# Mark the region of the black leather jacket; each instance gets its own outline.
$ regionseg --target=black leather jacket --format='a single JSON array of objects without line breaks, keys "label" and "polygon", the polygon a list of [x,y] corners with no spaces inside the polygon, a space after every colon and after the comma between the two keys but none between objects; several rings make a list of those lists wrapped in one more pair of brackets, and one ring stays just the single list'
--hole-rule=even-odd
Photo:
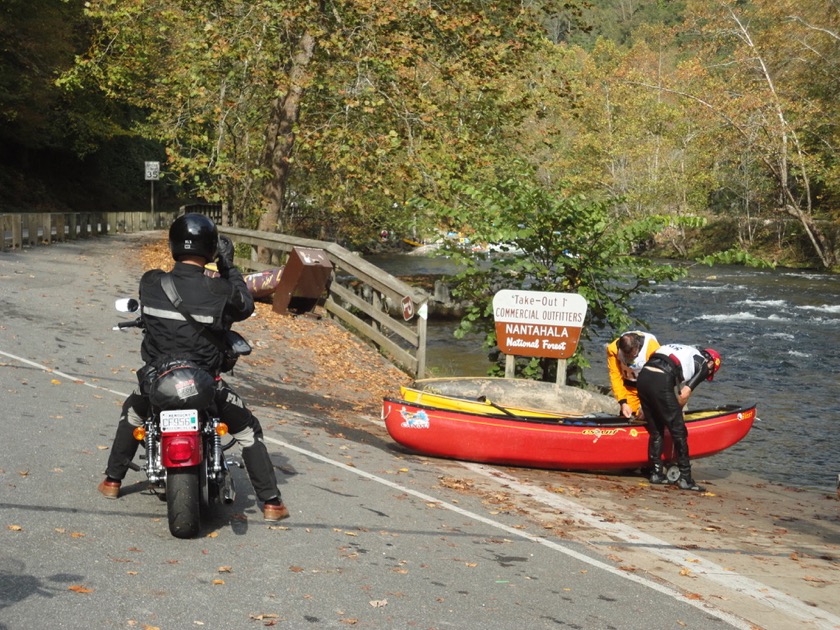
[{"label": "black leather jacket", "polygon": [[[149,365],[155,365],[170,359],[189,359],[211,373],[217,373],[223,359],[218,348],[200,334],[175,308],[164,292],[160,282],[165,272],[159,269],[146,272],[141,279],[139,291],[145,330],[141,348],[142,360]],[[236,322],[247,318],[254,312],[254,300],[247,288],[241,273],[235,268],[229,270],[226,278],[208,276],[200,266],[176,262],[171,273],[176,288],[183,301],[182,306],[199,322],[209,327],[211,331],[221,337]]]}]

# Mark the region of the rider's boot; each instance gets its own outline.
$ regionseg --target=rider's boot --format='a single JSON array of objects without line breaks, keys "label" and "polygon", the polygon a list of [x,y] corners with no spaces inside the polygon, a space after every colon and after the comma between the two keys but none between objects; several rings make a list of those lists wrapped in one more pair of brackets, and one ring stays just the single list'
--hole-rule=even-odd
[{"label": "rider's boot", "polygon": [[704,492],[705,488],[699,485],[690,477],[680,476],[676,483],[676,484],[680,489],[698,492]]},{"label": "rider's boot", "polygon": [[651,484],[661,485],[667,483],[667,477],[664,470],[662,463],[657,463],[652,466],[651,474],[649,479]]}]

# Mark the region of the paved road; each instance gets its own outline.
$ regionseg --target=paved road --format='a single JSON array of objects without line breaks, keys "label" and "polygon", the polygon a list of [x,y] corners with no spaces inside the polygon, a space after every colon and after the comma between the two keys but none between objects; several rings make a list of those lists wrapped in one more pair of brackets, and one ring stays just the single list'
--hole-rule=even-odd
[{"label": "paved road", "polygon": [[[431,464],[402,454],[374,434],[357,436],[319,414],[290,414],[250,399],[262,420],[292,518],[280,524],[265,524],[244,473],[237,474],[239,496],[235,505],[218,508],[197,539],[184,541],[169,536],[164,504],[147,490],[139,473],[129,473],[126,497],[107,502],[97,492],[122,398],[132,388],[139,359],[137,334],[112,332],[114,298],[133,295],[140,270],[124,263],[139,241],[123,236],[0,254],[0,629],[61,628],[202,628],[227,630],[275,625],[290,628],[623,628],[751,628],[737,613],[635,571],[579,542],[544,536],[523,511],[494,503],[493,493],[464,493],[454,484],[440,483],[457,463]],[[536,491],[487,467],[471,466],[470,473],[525,496]],[[806,618],[806,627],[832,627],[837,617]],[[558,502],[556,513],[577,508]]]}]

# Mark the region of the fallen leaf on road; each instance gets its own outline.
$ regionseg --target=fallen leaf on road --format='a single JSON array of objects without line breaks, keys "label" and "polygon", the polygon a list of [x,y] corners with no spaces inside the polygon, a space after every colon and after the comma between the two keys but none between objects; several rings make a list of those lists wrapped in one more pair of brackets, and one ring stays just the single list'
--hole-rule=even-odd
[{"label": "fallen leaf on road", "polygon": [[811,576],[806,576],[803,578],[805,581],[817,583],[830,584],[831,582],[827,580],[824,579]]},{"label": "fallen leaf on road", "polygon": [[84,593],[82,594],[94,592],[93,591],[93,589],[89,589],[81,585],[73,585],[69,587],[68,586],[68,590],[79,593]]}]

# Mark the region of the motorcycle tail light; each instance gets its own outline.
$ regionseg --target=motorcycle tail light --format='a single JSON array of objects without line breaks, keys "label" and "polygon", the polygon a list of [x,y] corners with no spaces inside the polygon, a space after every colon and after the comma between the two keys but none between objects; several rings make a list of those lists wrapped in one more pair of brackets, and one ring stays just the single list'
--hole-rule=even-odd
[{"label": "motorcycle tail light", "polygon": [[138,441],[145,441],[146,432],[144,427],[136,427],[133,431],[133,437]]},{"label": "motorcycle tail light", "polygon": [[220,436],[224,436],[228,434],[229,430],[227,425],[223,422],[219,422],[215,428],[216,434]]},{"label": "motorcycle tail light", "polygon": [[176,438],[170,441],[169,441],[166,454],[167,454],[169,460],[175,462],[182,462],[190,460],[193,454],[193,440],[185,438]]}]

